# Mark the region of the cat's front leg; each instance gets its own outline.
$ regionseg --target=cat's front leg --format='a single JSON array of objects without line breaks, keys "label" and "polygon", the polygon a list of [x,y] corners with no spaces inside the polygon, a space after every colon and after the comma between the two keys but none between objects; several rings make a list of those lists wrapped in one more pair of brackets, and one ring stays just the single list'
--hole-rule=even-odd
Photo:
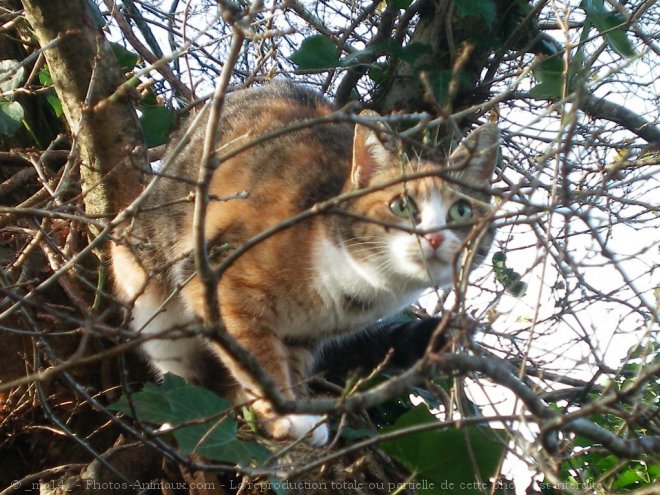
[{"label": "cat's front leg", "polygon": [[[315,343],[294,343],[286,341],[286,347],[287,357],[290,379],[297,397],[308,397],[308,379],[315,360],[317,351]],[[287,420],[291,423],[289,428],[293,431],[302,433],[291,436],[299,437],[312,428],[322,420],[322,416],[310,415],[288,415]],[[329,430],[326,424],[320,424],[314,431],[310,443],[319,446],[327,443],[329,435]]]},{"label": "cat's front leg", "polygon": [[[305,436],[312,446],[321,446],[327,443],[329,435],[328,426],[322,422],[323,416],[299,414],[278,415],[269,401],[265,399],[262,387],[241,364],[228,355],[219,345],[214,344],[213,349],[218,355],[242,388],[247,398],[252,401],[252,405],[260,424],[271,437],[277,440],[291,439],[296,440]],[[292,387],[299,384],[301,375],[297,371],[308,368],[310,361],[307,356],[297,356],[294,362],[300,365],[293,374],[297,377],[293,383],[289,362],[290,350],[272,331],[261,328],[246,328],[240,324],[232,324],[232,318],[225,316],[225,322],[227,329],[247,351],[253,355],[266,373],[278,387],[283,396],[290,400],[295,400],[296,396]]]},{"label": "cat's front leg", "polygon": [[[246,282],[241,278],[237,284],[229,275],[218,286],[218,299],[220,303],[220,312],[227,331],[244,349],[250,353],[286,399],[295,400],[295,396],[287,347],[274,327],[276,320],[276,312],[266,294],[254,288],[246,288]],[[305,436],[313,446],[325,445],[330,434],[327,425],[322,423],[323,416],[299,414],[279,415],[265,396],[263,385],[254,379],[243,363],[236,360],[231,356],[217,343],[211,342],[211,348],[220,359],[242,389],[245,397],[250,400],[260,423],[269,435],[278,440],[291,439],[296,440]],[[200,319],[204,312],[202,291],[200,281],[195,277],[181,292],[187,304]]]}]

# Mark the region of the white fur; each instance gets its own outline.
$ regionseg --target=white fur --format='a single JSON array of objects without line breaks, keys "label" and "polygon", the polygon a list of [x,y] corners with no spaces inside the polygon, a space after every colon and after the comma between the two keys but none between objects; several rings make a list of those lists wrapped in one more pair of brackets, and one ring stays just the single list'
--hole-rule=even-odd
[{"label": "white fur", "polygon": [[[435,230],[441,234],[444,238],[443,242],[435,250],[423,236],[417,236],[401,231],[394,233],[389,244],[390,255],[393,259],[393,264],[401,274],[416,280],[421,284],[425,284],[426,288],[434,286],[445,287],[451,284],[455,267],[452,267],[452,261],[463,245],[461,241],[451,230],[446,228],[446,219],[450,206],[438,190],[432,190],[427,198],[419,203],[421,222],[416,226],[419,230],[430,232]],[[411,257],[411,253],[417,256]]]},{"label": "white fur", "polygon": [[[354,330],[361,326],[400,311],[418,298],[424,288],[417,283],[411,284],[396,274],[380,270],[370,264],[357,261],[345,246],[338,246],[330,240],[323,239],[317,248],[316,255],[316,282],[315,287],[325,304],[322,326],[334,325],[334,330]],[[343,309],[344,299],[346,295],[374,303],[367,313],[359,313],[347,312]]]},{"label": "white fur", "polygon": [[[434,190],[424,200],[419,202],[421,220],[418,229],[426,231],[438,230],[443,237],[442,243],[434,249],[425,237],[394,229],[382,233],[384,245],[381,255],[372,257],[373,263],[356,259],[347,247],[325,238],[320,242],[315,253],[316,290],[326,304],[315,325],[300,328],[299,332],[309,332],[311,327],[322,333],[329,324],[340,330],[352,330],[400,311],[419,298],[424,290],[434,286],[447,286],[451,284],[455,268],[452,263],[461,249],[462,243],[455,233],[445,227],[450,204],[440,191]],[[365,313],[343,310],[345,296],[372,303]]]},{"label": "white fur", "polygon": [[278,421],[284,422],[288,422],[288,430],[286,434],[286,438],[297,439],[302,438],[312,431],[311,436],[308,440],[312,446],[322,446],[327,443],[329,436],[329,430],[327,424],[321,424],[314,429],[312,429],[324,419],[320,416],[291,414],[279,418]]},{"label": "white fur", "polygon": [[171,329],[179,328],[184,329],[194,321],[193,317],[185,306],[175,297],[163,305],[163,301],[148,289],[136,300],[132,314],[133,318],[131,325],[140,334],[154,337],[142,344],[142,349],[150,358],[154,366],[161,376],[166,373],[171,372],[192,381],[197,377],[198,365],[195,361],[203,345],[199,339],[193,337],[179,338],[170,338],[177,333]]}]

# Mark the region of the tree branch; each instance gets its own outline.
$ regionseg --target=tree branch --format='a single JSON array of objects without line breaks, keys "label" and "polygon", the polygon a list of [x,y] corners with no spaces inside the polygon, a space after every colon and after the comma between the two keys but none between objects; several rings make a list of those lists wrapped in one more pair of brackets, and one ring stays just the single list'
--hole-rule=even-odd
[{"label": "tree branch", "polygon": [[650,147],[655,149],[660,147],[660,129],[636,113],[623,106],[598,97],[590,93],[586,93],[581,96],[580,102],[582,110],[592,117],[608,120],[616,123],[637,135],[648,142]]}]

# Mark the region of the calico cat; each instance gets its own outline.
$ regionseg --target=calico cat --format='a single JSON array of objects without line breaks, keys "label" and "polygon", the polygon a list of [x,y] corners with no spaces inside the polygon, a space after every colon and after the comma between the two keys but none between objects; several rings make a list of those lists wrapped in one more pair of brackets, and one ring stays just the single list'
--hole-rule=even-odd
[{"label": "calico cat", "polygon": [[[499,133],[494,123],[481,126],[466,138],[444,165],[407,158],[387,141],[384,129],[341,123],[304,126],[263,140],[220,163],[211,180],[205,231],[209,252],[221,252],[210,261],[216,267],[226,254],[254,236],[321,202],[345,193],[399,179],[395,184],[341,202],[332,212],[316,215],[277,233],[243,254],[222,276],[217,287],[220,312],[228,333],[254,357],[288,399],[295,399],[294,387],[304,381],[320,345],[403,309],[430,287],[452,285],[468,240],[480,260],[492,241],[492,230],[482,220],[488,217],[490,180],[497,160]],[[206,125],[194,130],[192,140],[173,160],[122,237],[131,241],[112,246],[112,266],[118,297],[132,305],[132,327],[140,333],[155,336],[141,346],[159,372],[173,372],[197,383],[205,380],[199,356],[211,350],[241,388],[243,400],[249,400],[268,433],[276,439],[299,438],[309,433],[312,445],[323,445],[328,439],[328,427],[316,415],[277,415],[264,398],[259,384],[217,344],[201,337],[170,338],[161,336],[167,329],[193,327],[203,313],[203,286],[193,267],[193,203],[190,199],[195,190]],[[330,115],[336,111],[322,96],[297,84],[281,82],[255,89],[237,91],[229,96],[223,109],[217,143],[217,156],[271,132],[298,123]],[[439,177],[439,170],[451,170],[458,183]],[[403,176],[428,171],[427,177],[403,180]],[[245,190],[246,197],[223,200]]]}]

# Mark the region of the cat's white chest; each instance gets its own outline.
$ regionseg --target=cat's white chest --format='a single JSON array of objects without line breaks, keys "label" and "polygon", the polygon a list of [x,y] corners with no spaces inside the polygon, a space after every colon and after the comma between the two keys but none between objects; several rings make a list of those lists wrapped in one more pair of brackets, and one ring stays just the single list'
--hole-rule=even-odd
[{"label": "cat's white chest", "polygon": [[391,279],[371,265],[360,263],[350,256],[344,248],[324,238],[318,245],[315,255],[315,279],[314,288],[323,302],[322,306],[314,317],[316,330],[321,333],[341,333],[358,330],[365,325],[393,314],[403,309],[419,298],[422,290],[418,287],[412,288]]}]

